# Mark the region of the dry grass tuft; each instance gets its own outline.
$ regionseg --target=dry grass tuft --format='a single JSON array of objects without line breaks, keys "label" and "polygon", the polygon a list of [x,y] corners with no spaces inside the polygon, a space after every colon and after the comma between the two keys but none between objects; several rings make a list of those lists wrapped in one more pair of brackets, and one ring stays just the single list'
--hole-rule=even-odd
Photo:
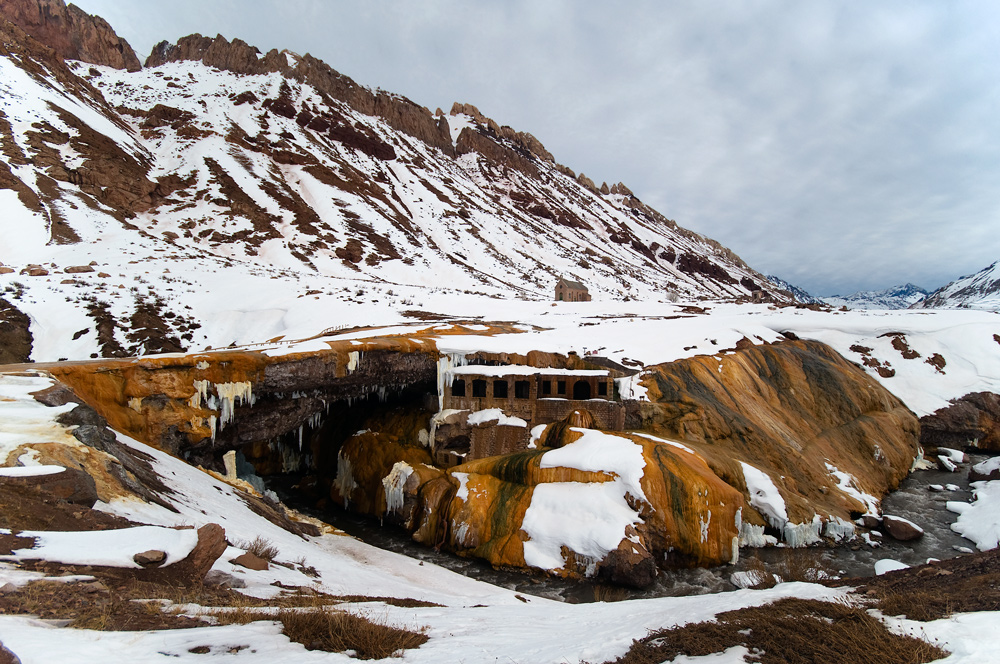
[{"label": "dry grass tuft", "polygon": [[238,608],[215,614],[222,624],[245,624],[253,621],[275,619],[283,624],[283,632],[290,640],[300,643],[308,649],[335,652],[351,651],[359,659],[379,659],[392,656],[403,650],[418,647],[428,640],[427,635],[388,625],[384,617],[361,613],[352,613],[327,607],[320,607],[306,610],[282,609],[272,614],[249,608]]},{"label": "dry grass tuft", "polygon": [[741,644],[754,654],[754,661],[766,664],[917,664],[945,657],[947,653],[935,646],[914,637],[892,634],[879,620],[860,608],[844,603],[788,598],[768,605],[721,613],[714,622],[704,622],[652,633],[643,639],[635,641],[629,652],[617,661],[621,664],[656,664],[672,660],[679,655],[700,656],[716,653]]},{"label": "dry grass tuft", "polygon": [[233,545],[269,562],[273,562],[279,553],[278,548],[269,540],[260,536],[258,536],[251,541],[243,540],[236,540]]}]

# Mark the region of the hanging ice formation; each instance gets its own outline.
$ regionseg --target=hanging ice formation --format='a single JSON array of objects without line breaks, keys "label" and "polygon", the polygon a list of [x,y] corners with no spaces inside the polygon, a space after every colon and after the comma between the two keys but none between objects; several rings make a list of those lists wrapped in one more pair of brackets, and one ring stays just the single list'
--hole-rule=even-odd
[{"label": "hanging ice formation", "polygon": [[394,512],[402,507],[404,503],[404,490],[406,482],[409,477],[413,472],[412,467],[403,460],[394,464],[389,474],[382,479],[386,502],[386,508],[385,513]]},{"label": "hanging ice formation", "polygon": [[214,385],[215,395],[211,394],[212,383],[207,380],[194,380],[193,385],[195,391],[189,401],[190,407],[198,409],[204,407],[214,412],[207,418],[214,442],[217,431],[225,427],[234,417],[236,405],[253,405],[256,400],[252,391],[252,383],[248,381],[242,381],[227,383],[219,383]]},{"label": "hanging ice formation", "polygon": [[[465,353],[457,353],[449,352],[441,355],[438,360],[437,365],[437,390],[439,405],[438,413],[443,411],[444,390],[445,386],[451,387],[454,378],[452,371],[455,367],[468,365]],[[433,448],[436,434],[436,428],[437,424],[436,419],[432,416],[429,428],[428,441],[430,447]]]}]

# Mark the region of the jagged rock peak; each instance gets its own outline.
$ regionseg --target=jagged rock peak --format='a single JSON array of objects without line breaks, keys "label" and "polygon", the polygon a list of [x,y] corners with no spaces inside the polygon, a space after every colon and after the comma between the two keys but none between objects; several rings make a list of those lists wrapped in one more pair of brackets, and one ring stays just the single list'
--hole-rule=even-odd
[{"label": "jagged rock peak", "polygon": [[141,70],[141,65],[131,46],[115,33],[114,29],[102,18],[88,14],[73,4],[66,5],[62,0],[0,0],[0,14],[41,43],[51,48],[62,58],[133,71]]},{"label": "jagged rock peak", "polygon": [[550,163],[555,163],[554,157],[544,146],[540,141],[531,134],[526,132],[519,132],[506,125],[501,126],[493,120],[481,113],[477,107],[471,104],[466,104],[454,102],[449,115],[453,116],[464,114],[472,117],[475,121],[495,134],[508,140],[539,158]]},{"label": "jagged rock peak", "polygon": [[429,110],[401,96],[372,90],[359,84],[308,53],[302,56],[283,50],[272,49],[261,57],[259,49],[238,39],[228,40],[221,35],[211,38],[195,34],[182,38],[175,44],[161,42],[155,46],[146,61],[146,67],[155,67],[169,62],[186,61],[199,61],[208,66],[241,74],[264,74],[277,71],[287,78],[309,85],[363,114],[380,117],[392,127],[450,155],[455,153],[447,120],[443,117],[435,118]]}]

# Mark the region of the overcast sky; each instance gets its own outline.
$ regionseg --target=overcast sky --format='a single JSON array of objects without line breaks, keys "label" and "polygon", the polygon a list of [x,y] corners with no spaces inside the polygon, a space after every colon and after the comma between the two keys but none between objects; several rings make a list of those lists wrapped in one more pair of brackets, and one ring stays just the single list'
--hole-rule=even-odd
[{"label": "overcast sky", "polygon": [[598,182],[625,182],[640,198],[680,224],[722,242],[758,270],[777,275],[817,295],[841,294],[911,282],[931,290],[1000,258],[1000,3],[946,0],[861,2],[718,0],[603,2],[586,0],[436,1],[234,0],[75,0],[77,6],[107,19],[144,60],[154,43],[196,33],[240,38],[264,50],[275,48],[313,54],[361,84],[400,93],[431,109],[449,110],[453,101],[472,103],[498,122],[535,135],[564,164]]}]

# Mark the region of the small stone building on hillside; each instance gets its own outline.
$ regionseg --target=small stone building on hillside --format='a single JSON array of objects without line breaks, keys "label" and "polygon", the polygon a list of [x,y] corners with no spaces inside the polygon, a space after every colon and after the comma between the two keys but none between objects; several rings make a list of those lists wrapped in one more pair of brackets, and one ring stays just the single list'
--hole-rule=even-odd
[{"label": "small stone building on hillside", "polygon": [[591,297],[588,289],[584,284],[561,277],[558,281],[555,288],[555,301],[591,301]]},{"label": "small stone building on hillside", "polygon": [[587,410],[593,417],[596,427],[605,430],[623,430],[625,417],[623,404],[616,400],[614,378],[609,370],[577,370],[542,368],[519,365],[500,366],[465,366],[449,369],[440,376],[441,394],[441,411],[436,415],[432,443],[435,462],[441,467],[449,467],[468,461],[527,449],[532,440],[531,431],[534,427],[563,420],[575,410]]}]

